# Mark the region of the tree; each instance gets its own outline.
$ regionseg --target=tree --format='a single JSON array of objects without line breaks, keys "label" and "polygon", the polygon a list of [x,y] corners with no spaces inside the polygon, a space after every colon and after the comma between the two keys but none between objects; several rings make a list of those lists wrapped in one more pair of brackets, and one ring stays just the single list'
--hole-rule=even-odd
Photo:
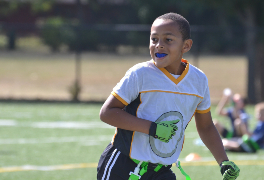
[{"label": "tree", "polygon": [[227,31],[230,25],[232,26],[231,18],[234,18],[241,23],[245,30],[246,52],[248,60],[248,71],[247,94],[249,101],[253,103],[264,101],[264,41],[263,34],[261,37],[261,29],[264,25],[264,0],[213,0],[191,0],[179,1],[169,0],[161,6],[160,1],[156,0],[147,0],[143,1],[139,0],[134,0],[130,2],[139,8],[138,14],[143,22],[150,22],[150,18],[154,19],[153,18],[157,16],[167,12],[173,9],[174,11],[178,12],[187,18],[188,12],[200,14],[200,18],[204,10],[210,9],[216,13],[220,19],[225,25]]},{"label": "tree", "polygon": [[[30,7],[31,11],[35,13],[48,11],[49,10],[51,9],[54,2],[54,0],[39,0],[35,1],[6,1],[0,2],[0,15],[3,16],[9,16],[13,13],[17,11],[19,8],[23,8],[24,6],[29,7]],[[8,39],[8,49],[10,50],[14,50],[16,46],[16,32],[17,26],[14,24],[6,24],[5,29],[7,33]]]},{"label": "tree", "polygon": [[243,25],[245,29],[246,53],[248,60],[248,75],[247,92],[248,98],[251,103],[256,103],[264,100],[264,71],[263,73],[264,65],[264,40],[261,36],[261,31],[260,33],[261,28],[264,24],[264,14],[263,10],[264,6],[264,1],[260,0],[235,0],[231,1],[227,0],[216,0],[212,1],[208,0],[199,0],[199,2],[206,4],[216,9],[221,10],[230,14],[237,17],[238,19]]}]

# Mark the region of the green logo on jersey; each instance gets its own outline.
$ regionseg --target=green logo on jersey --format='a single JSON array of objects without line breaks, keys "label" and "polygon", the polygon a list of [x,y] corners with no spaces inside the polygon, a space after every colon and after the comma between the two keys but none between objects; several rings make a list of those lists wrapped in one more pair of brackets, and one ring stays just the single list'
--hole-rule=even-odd
[{"label": "green logo on jersey", "polygon": [[155,122],[158,122],[167,121],[180,119],[179,123],[177,123],[178,130],[176,131],[176,135],[167,143],[162,142],[159,140],[151,136],[149,136],[149,139],[150,145],[154,153],[159,156],[164,158],[169,157],[171,157],[176,151],[179,143],[182,139],[184,130],[183,125],[183,117],[181,113],[176,111],[171,111],[161,115]]}]

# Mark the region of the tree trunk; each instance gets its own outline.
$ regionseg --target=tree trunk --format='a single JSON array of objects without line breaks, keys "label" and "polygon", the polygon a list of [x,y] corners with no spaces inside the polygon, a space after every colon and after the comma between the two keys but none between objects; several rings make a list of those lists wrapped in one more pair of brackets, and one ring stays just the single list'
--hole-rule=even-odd
[{"label": "tree trunk", "polygon": [[264,101],[264,42],[262,43],[257,45],[256,60],[256,76],[255,80],[256,84],[256,101],[259,102]]},{"label": "tree trunk", "polygon": [[244,19],[244,23],[246,30],[246,52],[248,59],[248,80],[247,93],[248,99],[250,103],[256,103],[256,90],[255,75],[256,59],[255,61],[256,50],[255,52],[256,46],[256,38],[257,34],[256,27],[257,27],[255,19],[255,14],[254,9],[253,9],[249,7],[245,10],[245,15],[243,19]]}]

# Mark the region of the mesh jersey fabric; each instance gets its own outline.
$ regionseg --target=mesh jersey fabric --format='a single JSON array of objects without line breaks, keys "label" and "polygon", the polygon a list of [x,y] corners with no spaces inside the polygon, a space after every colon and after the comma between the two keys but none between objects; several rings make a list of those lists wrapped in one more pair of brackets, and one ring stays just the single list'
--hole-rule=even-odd
[{"label": "mesh jersey fabric", "polygon": [[182,62],[186,63],[186,67],[183,73],[177,79],[170,74],[165,68],[157,68],[153,60],[137,64],[128,70],[125,75],[113,89],[112,94],[126,106],[125,110],[131,114],[140,118],[155,122],[175,120],[180,119],[179,123],[177,123],[178,129],[175,136],[167,143],[165,143],[146,134],[138,132],[129,131],[117,128],[117,129],[112,141],[115,147],[123,153],[135,159],[155,163],[167,165],[174,163],[178,158],[182,149],[184,138],[184,132],[188,124],[195,113],[206,113],[210,111],[210,96],[207,77],[202,71],[192,65],[186,60],[182,59]]}]

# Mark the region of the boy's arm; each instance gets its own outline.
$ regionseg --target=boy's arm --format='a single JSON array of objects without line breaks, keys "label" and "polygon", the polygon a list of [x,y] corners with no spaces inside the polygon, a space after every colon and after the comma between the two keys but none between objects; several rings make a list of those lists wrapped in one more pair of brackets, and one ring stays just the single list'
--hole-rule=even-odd
[{"label": "boy's arm", "polygon": [[196,113],[195,116],[196,127],[200,137],[204,143],[211,152],[219,165],[224,161],[228,161],[228,158],[226,154],[223,146],[222,141],[219,134],[214,125],[212,121],[211,113],[210,111],[208,112],[203,114],[199,113]]},{"label": "boy's arm", "polygon": [[104,122],[108,124],[122,129],[141,132],[146,134],[150,134],[149,133],[150,126],[152,122],[144,119],[141,119],[130,114],[124,111],[123,109],[125,105],[112,95],[110,95],[105,102],[102,107],[99,116],[100,114],[100,119]]},{"label": "boy's arm", "polygon": [[228,114],[226,109],[224,109],[225,105],[228,103],[230,96],[223,95],[221,99],[216,108],[216,112],[218,115],[227,116],[227,114]]}]

